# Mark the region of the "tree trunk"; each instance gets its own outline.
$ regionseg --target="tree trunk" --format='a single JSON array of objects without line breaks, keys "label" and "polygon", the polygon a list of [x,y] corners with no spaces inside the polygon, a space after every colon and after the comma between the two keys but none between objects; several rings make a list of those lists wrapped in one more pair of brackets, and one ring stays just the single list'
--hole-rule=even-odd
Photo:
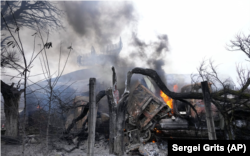
[{"label": "tree trunk", "polygon": [[224,129],[225,128],[224,130],[226,134],[226,139],[229,140],[234,140],[235,139],[234,136],[232,128],[230,122],[229,116],[225,113],[223,116],[224,117],[225,125]]},{"label": "tree trunk", "polygon": [[49,133],[50,124],[51,116],[51,110],[52,100],[52,96],[53,88],[51,86],[51,79],[49,80],[50,82],[49,81],[50,85],[50,95],[49,99],[50,97],[49,102],[49,106],[48,119],[46,133],[46,149],[48,153],[49,150],[49,138],[50,140]]},{"label": "tree trunk", "polygon": [[19,90],[16,88],[12,86],[15,84],[9,85],[7,84],[2,81],[1,82],[1,92],[4,99],[4,109],[6,120],[5,126],[6,128],[6,135],[9,136],[17,137],[18,135],[18,129],[19,111],[18,113],[19,103],[20,97],[23,91],[24,90]]},{"label": "tree trunk", "polygon": [[16,137],[18,134],[18,121],[19,117],[18,112],[18,108],[19,104],[18,106],[19,99],[5,99],[4,97],[4,109],[6,120],[5,126],[6,130],[6,131],[5,135],[10,136]]}]

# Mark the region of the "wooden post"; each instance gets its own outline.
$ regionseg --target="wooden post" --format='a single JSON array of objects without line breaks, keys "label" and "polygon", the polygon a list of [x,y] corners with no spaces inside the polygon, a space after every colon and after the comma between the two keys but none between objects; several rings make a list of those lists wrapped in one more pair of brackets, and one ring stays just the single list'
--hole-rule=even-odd
[{"label": "wooden post", "polygon": [[116,132],[116,112],[117,106],[119,99],[119,93],[117,89],[117,78],[116,74],[115,69],[116,68],[112,67],[112,73],[113,71],[112,80],[112,88],[109,88],[106,92],[107,97],[109,106],[109,140],[109,154],[115,154],[116,152],[115,140]]},{"label": "wooden post", "polygon": [[112,79],[112,85],[113,91],[113,95],[115,102],[116,106],[118,104],[119,100],[119,92],[117,88],[117,78],[116,74],[115,69],[116,68],[112,67],[113,74]]},{"label": "wooden post", "polygon": [[89,83],[89,108],[88,125],[88,144],[87,155],[90,156],[94,156],[94,150],[95,136],[96,120],[96,102],[95,89],[96,79],[94,78],[90,78]]},{"label": "wooden post", "polygon": [[206,116],[206,121],[207,125],[208,133],[209,140],[216,140],[217,138],[216,139],[216,134],[215,130],[214,121],[211,108],[211,100],[210,93],[207,81],[203,81],[205,82],[201,82],[201,84],[203,95],[204,102],[205,106]]},{"label": "wooden post", "polygon": [[120,100],[117,107],[116,112],[116,127],[115,144],[115,153],[119,154],[117,155],[119,156],[123,156],[124,154],[125,149],[124,142],[124,135],[125,115],[127,111],[127,99],[129,95],[130,94],[124,94],[124,95]]},{"label": "wooden post", "polygon": [[106,92],[107,97],[109,106],[109,154],[114,154],[115,151],[114,146],[115,148],[114,143],[114,142],[116,130],[116,104],[114,100],[113,93],[112,93],[113,91],[110,87]]}]

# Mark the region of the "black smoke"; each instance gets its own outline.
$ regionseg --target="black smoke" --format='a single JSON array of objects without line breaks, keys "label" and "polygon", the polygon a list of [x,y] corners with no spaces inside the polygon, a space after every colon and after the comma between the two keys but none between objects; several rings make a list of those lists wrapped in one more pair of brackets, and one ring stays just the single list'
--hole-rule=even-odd
[{"label": "black smoke", "polygon": [[115,2],[89,1],[71,2],[69,1],[65,2],[63,6],[66,12],[66,18],[69,24],[73,29],[77,36],[83,37],[92,42],[100,46],[107,45],[105,44],[110,44],[112,39],[115,39],[120,36],[121,32],[133,22],[137,21],[135,10],[133,4],[130,2],[125,1],[121,2]]},{"label": "black smoke", "polygon": [[[166,78],[165,77],[165,70],[164,72],[163,67],[165,64],[165,58],[166,54],[169,50],[168,40],[168,36],[166,34],[158,35],[156,41],[147,43],[144,41],[138,38],[137,34],[133,32],[132,36],[132,40],[130,44],[130,45],[135,47],[135,49],[130,55],[130,57],[138,57],[141,61],[145,63],[147,67],[153,69],[160,75],[161,79],[165,82]],[[150,53],[149,55],[149,51],[151,51]]]}]

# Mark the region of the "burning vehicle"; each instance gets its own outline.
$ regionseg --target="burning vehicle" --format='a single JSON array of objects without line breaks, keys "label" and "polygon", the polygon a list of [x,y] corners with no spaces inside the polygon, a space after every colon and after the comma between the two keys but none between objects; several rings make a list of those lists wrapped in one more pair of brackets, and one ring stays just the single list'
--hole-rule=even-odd
[{"label": "burning vehicle", "polygon": [[[160,89],[155,86],[154,82],[147,77],[144,77],[132,85],[133,87],[127,99],[127,103],[124,124],[124,148],[126,152],[140,149],[143,150],[142,146],[151,143],[161,143],[169,139],[175,138],[176,139],[195,139],[199,138],[203,139],[207,139],[208,135],[206,126],[204,102],[200,100],[191,99],[187,100],[192,104],[196,111],[196,112],[188,105],[182,102],[172,99],[165,94]],[[74,98],[74,105],[76,108],[69,112],[65,128],[67,129],[73,120],[77,118],[83,111],[83,110],[87,105],[89,98],[82,96]],[[108,114],[97,111],[96,126],[96,132],[102,132],[108,135],[110,127],[110,115],[113,113]],[[212,111],[218,135],[221,128],[221,118],[216,108],[212,103]],[[195,88],[197,93],[202,88],[200,84],[194,85],[186,85],[179,90],[182,92],[188,92]],[[86,121],[88,114],[85,114],[85,117],[75,123],[75,129],[71,129],[76,132],[81,129],[84,122]],[[178,90],[178,86],[173,84],[173,89],[176,93]],[[116,99],[115,89],[113,95]],[[104,131],[104,126],[106,133]]]},{"label": "burning vehicle", "polygon": [[[172,99],[166,95],[160,90],[159,92],[150,81],[150,80],[144,77],[144,80],[136,84],[128,99],[127,112],[125,119],[125,128],[124,133],[126,150],[129,151],[141,148],[141,145],[150,142],[162,141],[167,138],[169,139],[174,138],[183,138],[198,137],[197,134],[201,135],[204,139],[208,137],[207,133],[205,115],[205,111],[204,104],[203,100],[196,100],[192,99],[188,101],[193,105],[197,112],[197,114],[187,105],[181,102]],[[216,130],[220,131],[220,117],[216,108],[212,103],[212,111],[215,123],[216,123]],[[184,92],[191,89],[192,85],[187,85],[182,88],[181,91]],[[197,115],[201,118],[201,123],[198,122]],[[177,91],[177,85],[174,85],[174,91]],[[199,127],[203,129],[196,133]],[[199,84],[198,89],[202,87]]]}]

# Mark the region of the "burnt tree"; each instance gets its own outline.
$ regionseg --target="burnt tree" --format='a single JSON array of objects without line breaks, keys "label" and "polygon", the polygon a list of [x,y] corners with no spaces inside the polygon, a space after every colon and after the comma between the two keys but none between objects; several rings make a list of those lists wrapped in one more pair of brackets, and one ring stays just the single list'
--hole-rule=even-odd
[{"label": "burnt tree", "polygon": [[19,106],[19,102],[21,95],[24,91],[23,89],[19,90],[18,88],[14,87],[14,83],[11,84],[13,85],[9,85],[5,83],[1,80],[1,92],[4,99],[4,109],[6,120],[6,135],[16,137],[18,134],[18,126],[19,114],[18,110]]},{"label": "burnt tree", "polygon": [[[27,27],[31,29],[35,29],[36,22],[35,22],[33,18],[35,18],[40,21],[39,22],[39,27],[44,28],[48,28],[48,27],[52,29],[62,28],[62,22],[60,17],[64,16],[63,15],[63,10],[59,9],[57,3],[48,1],[1,1],[1,12],[5,17],[6,21],[11,25],[15,25],[15,22],[17,22],[19,26]],[[1,30],[7,29],[6,25],[2,22],[1,26]],[[14,14],[11,13],[10,8],[11,6],[13,13]],[[14,22],[13,15],[15,16],[16,20]]]}]

